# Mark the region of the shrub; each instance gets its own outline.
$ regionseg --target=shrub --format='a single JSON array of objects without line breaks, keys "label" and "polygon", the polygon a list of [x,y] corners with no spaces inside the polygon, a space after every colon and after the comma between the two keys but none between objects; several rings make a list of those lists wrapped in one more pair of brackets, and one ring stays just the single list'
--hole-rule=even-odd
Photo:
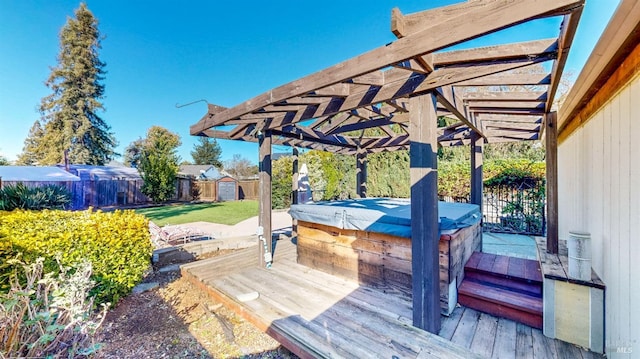
[{"label": "shrub", "polygon": [[93,269],[92,279],[98,283],[91,293],[96,295],[97,302],[115,302],[123,295],[127,294],[134,285],[138,283],[149,266],[152,249],[148,227],[148,221],[144,216],[136,214],[132,211],[117,211],[109,213],[86,211],[71,212],[58,210],[30,211],[19,210],[12,212],[0,214],[0,285],[0,290],[8,290],[10,275],[16,268],[7,261],[12,258],[19,259],[27,264],[34,263],[38,257],[43,257],[45,272],[59,272],[59,267],[56,259],[58,255],[61,265],[73,267],[85,259],[91,262]]},{"label": "shrub", "polygon": [[51,209],[65,209],[71,202],[71,194],[64,186],[50,185],[30,188],[21,183],[17,183],[19,184],[6,186],[0,190],[0,210],[10,211],[16,209],[30,209],[34,210]]},{"label": "shrub", "polygon": [[[491,187],[504,186],[516,189],[523,181],[531,187],[535,187],[539,181],[545,178],[545,162],[537,162],[525,159],[505,159],[503,160],[492,160],[486,161],[483,165],[483,174],[485,189],[487,191],[492,191]],[[470,166],[468,162],[443,162],[438,163],[438,193],[440,197],[465,198],[469,198],[470,194]]]},{"label": "shrub", "polygon": [[44,273],[44,258],[38,258],[34,263],[27,265],[14,259],[9,262],[16,267],[11,279],[11,288],[6,294],[0,294],[0,357],[16,358],[21,357],[48,357],[46,358],[88,356],[100,347],[90,339],[102,322],[106,313],[107,306],[103,305],[101,313],[93,315],[93,300],[87,296],[94,283],[90,278],[92,265],[87,261],[80,262],[73,270],[59,266],[60,275],[56,276],[51,273]]}]

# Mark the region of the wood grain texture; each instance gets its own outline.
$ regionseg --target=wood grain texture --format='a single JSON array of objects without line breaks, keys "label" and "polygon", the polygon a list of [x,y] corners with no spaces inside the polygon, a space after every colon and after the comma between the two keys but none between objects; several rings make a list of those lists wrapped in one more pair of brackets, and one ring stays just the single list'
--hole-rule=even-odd
[{"label": "wood grain texture", "polygon": [[[382,357],[417,358],[485,358],[490,345],[496,353],[515,353],[517,337],[516,324],[460,307],[456,308],[450,317],[442,317],[442,328],[438,337],[411,326],[411,294],[387,288],[362,286],[355,282],[331,275],[296,263],[296,246],[290,240],[278,240],[276,245],[274,266],[269,270],[259,267],[254,247],[225,255],[183,265],[182,273],[191,283],[264,331],[302,358],[321,358],[336,357],[349,358]],[[564,358],[556,355],[548,357],[547,353],[556,353],[555,348],[561,345],[533,330],[530,339],[534,344],[534,358]],[[472,337],[471,351],[447,340],[457,331],[466,338]],[[255,291],[260,294],[256,300],[240,302],[237,296]],[[561,352],[588,356],[577,348],[562,346]],[[458,329],[463,315],[466,319],[464,325]],[[526,329],[520,331],[526,336],[530,332]],[[468,327],[476,327],[472,334]],[[472,323],[471,318],[476,318],[476,323]]]},{"label": "wood grain texture", "polygon": [[259,224],[263,229],[263,235],[267,245],[258,244],[258,251],[261,265],[267,265],[265,254],[271,251],[272,245],[272,226],[271,219],[272,197],[272,163],[271,154],[272,152],[271,131],[265,131],[260,138],[259,147],[259,176],[260,182],[259,186],[260,190],[259,193],[260,197],[259,206]]},{"label": "wood grain texture", "polygon": [[412,280],[413,302],[413,325],[434,333],[438,333],[440,329],[439,309],[440,303],[439,254],[437,179],[437,154],[436,98],[432,95],[411,98],[409,102],[411,135],[410,154],[411,210]]}]

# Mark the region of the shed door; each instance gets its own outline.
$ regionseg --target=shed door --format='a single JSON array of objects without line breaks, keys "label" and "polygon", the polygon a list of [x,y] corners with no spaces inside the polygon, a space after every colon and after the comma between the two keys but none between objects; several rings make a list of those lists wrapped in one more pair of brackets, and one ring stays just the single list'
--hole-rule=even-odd
[{"label": "shed door", "polygon": [[220,181],[222,182],[218,182],[218,201],[231,201],[236,200],[237,196],[236,197],[237,186],[235,181],[224,182]]}]

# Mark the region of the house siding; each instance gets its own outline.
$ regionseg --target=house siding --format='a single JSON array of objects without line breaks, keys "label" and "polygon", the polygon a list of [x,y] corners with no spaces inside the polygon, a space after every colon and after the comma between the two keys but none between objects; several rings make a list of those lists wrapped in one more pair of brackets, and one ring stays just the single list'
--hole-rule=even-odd
[{"label": "house siding", "polygon": [[605,303],[606,349],[609,358],[640,358],[640,312],[637,308],[640,299],[640,143],[640,76],[635,76],[615,94],[579,128],[573,131],[558,147],[559,239],[567,239],[569,230],[580,230],[590,232],[592,240],[592,267],[607,285]]}]

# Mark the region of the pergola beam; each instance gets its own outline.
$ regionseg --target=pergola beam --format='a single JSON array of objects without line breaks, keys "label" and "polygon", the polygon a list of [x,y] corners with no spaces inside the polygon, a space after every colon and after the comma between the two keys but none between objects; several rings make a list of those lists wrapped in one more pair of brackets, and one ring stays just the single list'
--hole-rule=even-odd
[{"label": "pergola beam", "polygon": [[549,113],[553,104],[552,101],[554,97],[561,79],[561,75],[565,65],[570,47],[573,41],[582,12],[583,8],[582,6],[571,13],[564,16],[564,19],[561,28],[559,38],[559,46],[558,57],[556,61],[554,61],[551,73],[551,83],[548,91],[549,95],[545,107],[545,112]]},{"label": "pergola beam", "polygon": [[[289,98],[312,93],[318,90],[383,68],[387,66],[433,52],[445,47],[509,27],[542,16],[549,16],[568,7],[582,5],[583,0],[538,0],[533,7],[529,2],[486,2],[470,11],[460,15],[443,16],[443,22],[422,27],[420,31],[413,33],[394,42],[310,75],[304,78],[276,88],[241,104],[213,115],[209,114],[190,129],[191,135],[196,135],[209,128],[244,115],[275,102],[280,102]],[[452,26],[452,24],[465,24],[465,26]],[[510,16],[503,16],[506,12]]]},{"label": "pergola beam", "polygon": [[441,66],[467,64],[477,62],[485,62],[503,60],[516,59],[525,57],[538,56],[545,54],[552,54],[558,51],[557,38],[548,39],[502,45],[490,46],[464,50],[434,53],[433,60],[436,66]]},{"label": "pergola beam", "polygon": [[477,127],[475,123],[473,123],[452,104],[443,94],[441,90],[437,90],[433,92],[437,98],[438,102],[447,108],[451,112],[461,121],[466,124],[469,128],[481,136],[485,137],[481,130]]}]

